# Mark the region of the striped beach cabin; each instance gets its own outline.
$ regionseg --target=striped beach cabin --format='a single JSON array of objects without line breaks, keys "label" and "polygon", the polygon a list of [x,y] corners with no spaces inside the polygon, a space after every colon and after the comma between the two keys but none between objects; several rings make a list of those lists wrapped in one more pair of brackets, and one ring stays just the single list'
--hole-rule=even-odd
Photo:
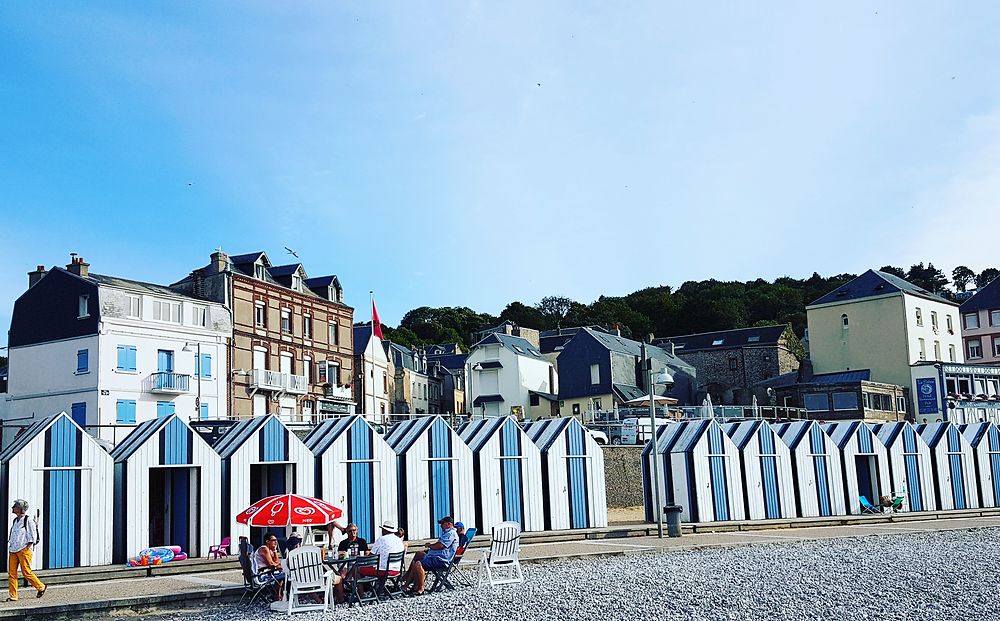
[{"label": "striped beach cabin", "polygon": [[115,534],[113,561],[120,564],[147,547],[177,545],[192,558],[207,555],[208,547],[220,542],[220,459],[217,453],[176,414],[146,421],[138,426],[113,450],[115,482],[113,515]]},{"label": "striped beach cabin", "polygon": [[923,511],[934,510],[936,506],[934,483],[934,476],[930,451],[926,443],[913,426],[906,422],[889,422],[875,425],[873,429],[876,435],[885,446],[888,452],[890,467],[891,495],[902,494],[904,498],[902,507],[904,511]]},{"label": "striped beach cabin", "polygon": [[659,485],[658,506],[662,507],[675,504],[673,494],[671,471],[670,449],[683,425],[679,423],[670,423],[658,426],[656,434],[656,449],[654,454],[652,442],[647,442],[641,454],[641,464],[643,483],[645,521],[650,522],[656,521],[652,499],[653,477],[653,461],[655,457],[659,462]]},{"label": "striped beach cabin", "polygon": [[[14,500],[23,499],[29,502],[28,514],[35,518],[39,528],[40,542],[34,551],[34,569],[52,569],[111,564],[112,530],[111,520],[113,481],[113,462],[108,452],[64,413],[38,419],[14,439],[0,455],[0,500],[6,509],[8,523],[0,534],[4,551],[14,517],[10,510]],[[0,557],[3,569],[7,569],[8,556],[5,552]]]},{"label": "striped beach cabin", "polygon": [[559,530],[606,527],[608,523],[604,461],[603,450],[586,429],[574,418],[553,418],[529,423],[524,427],[525,433],[541,452],[543,480],[543,496],[545,503],[545,530]]},{"label": "striped beach cabin", "polygon": [[789,448],[767,422],[760,420],[750,420],[723,424],[723,429],[732,440],[740,452],[744,482],[743,486],[746,516],[750,520],[792,518],[797,516],[796,509],[795,485]]},{"label": "striped beach cabin", "polygon": [[397,423],[386,436],[386,441],[396,454],[397,477],[399,488],[399,519],[409,539],[424,539],[436,536],[438,531],[437,520],[448,515],[470,526],[477,524],[475,509],[474,472],[472,452],[441,416],[428,415]]},{"label": "striped beach cabin", "polygon": [[269,496],[290,493],[306,496],[314,496],[315,462],[313,454],[295,434],[288,430],[275,414],[246,418],[234,425],[216,441],[214,447],[221,460],[221,506],[219,517],[222,537],[230,536],[234,543],[241,536],[248,536],[254,545],[261,544],[264,530],[237,523],[234,518],[256,501]]},{"label": "striped beach cabin", "polygon": [[682,506],[681,519],[688,522],[703,522],[741,520],[745,519],[743,496],[743,477],[739,451],[734,443],[714,419],[685,422],[671,448],[671,476],[675,503]]},{"label": "striped beach cabin", "polygon": [[888,454],[886,448],[874,433],[872,427],[860,421],[847,421],[824,425],[824,430],[830,435],[840,452],[846,504],[849,514],[862,514],[862,506],[859,498],[863,496],[872,504],[877,506],[880,496],[892,494]]},{"label": "striped beach cabin", "polygon": [[472,451],[476,492],[476,513],[479,521],[477,525],[482,532],[491,532],[493,526],[505,521],[520,523],[522,531],[540,531],[544,529],[544,513],[541,454],[538,448],[528,437],[514,417],[492,417],[467,423],[459,430],[460,436]]},{"label": "striped beach cabin", "polygon": [[795,421],[775,425],[780,438],[789,449],[796,483],[797,514],[801,517],[823,517],[846,515],[846,510],[842,470],[841,453],[834,441],[816,421]]},{"label": "striped beach cabin", "polygon": [[931,451],[937,489],[938,509],[943,510],[979,508],[979,504],[974,457],[972,447],[969,441],[960,431],[957,425],[947,422],[936,422],[920,425],[916,427]]},{"label": "striped beach cabin", "polygon": [[972,448],[976,465],[977,479],[977,484],[981,506],[985,508],[1000,507],[1000,427],[990,422],[979,422],[960,426],[963,435],[969,442]]},{"label": "striped beach cabin", "polygon": [[377,528],[386,520],[398,521],[398,495],[396,455],[379,433],[361,416],[353,415],[321,421],[304,440],[306,446],[315,456],[315,496],[343,509],[345,519],[358,525],[359,536],[372,543],[381,533]]}]

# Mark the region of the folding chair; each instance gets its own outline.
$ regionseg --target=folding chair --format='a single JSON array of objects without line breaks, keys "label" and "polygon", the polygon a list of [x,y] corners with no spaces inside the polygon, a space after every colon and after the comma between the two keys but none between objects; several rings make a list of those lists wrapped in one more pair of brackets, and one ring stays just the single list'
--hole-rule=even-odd
[{"label": "folding chair", "polygon": [[905,499],[905,495],[896,495],[893,499],[892,505],[891,506],[891,510],[893,513],[902,511],[902,506]]},{"label": "folding chair", "polygon": [[870,501],[863,494],[859,499],[861,507],[861,511],[862,515],[869,514],[880,514],[881,512],[878,507],[876,507],[870,503]]},{"label": "folding chair", "polygon": [[469,587],[473,586],[472,579],[468,576],[467,572],[463,571],[461,563],[468,548],[472,543],[474,538],[478,533],[478,529],[474,527],[466,530],[467,539],[466,546],[458,550],[453,561],[452,573],[453,579],[462,584]]},{"label": "folding chair", "polygon": [[[345,586],[346,596],[346,602],[349,606],[354,603],[362,604],[367,603],[378,603],[377,582],[378,565],[380,557],[376,555],[361,556],[355,560],[348,574],[348,582]],[[371,568],[371,572],[361,572],[362,568]]]},{"label": "folding chair", "polygon": [[273,570],[257,572],[255,564],[251,558],[252,549],[246,537],[241,537],[239,545],[239,558],[244,580],[244,591],[240,601],[241,605],[248,595],[250,598],[247,604],[248,609],[260,596],[265,603],[273,602],[277,593],[278,583]]},{"label": "folding chair", "polygon": [[519,560],[519,545],[521,533],[519,522],[506,521],[493,527],[491,544],[489,549],[484,551],[481,563],[480,580],[480,586],[486,581],[491,585],[522,583],[524,579]]},{"label": "folding chair", "polygon": [[[396,599],[404,597],[401,582],[404,571],[404,567],[405,551],[404,552],[392,553],[388,554],[387,564],[385,569],[379,569],[377,573],[377,592],[389,599]],[[395,575],[390,573],[394,567],[398,567]]]}]

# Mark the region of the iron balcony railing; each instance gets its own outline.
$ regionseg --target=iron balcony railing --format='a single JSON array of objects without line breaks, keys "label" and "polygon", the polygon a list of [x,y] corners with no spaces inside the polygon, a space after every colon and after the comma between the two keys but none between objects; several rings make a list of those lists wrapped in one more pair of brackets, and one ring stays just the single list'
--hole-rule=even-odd
[{"label": "iron balcony railing", "polygon": [[152,374],[144,380],[144,388],[146,392],[165,394],[181,394],[189,391],[190,379],[190,375],[170,372],[158,372]]}]

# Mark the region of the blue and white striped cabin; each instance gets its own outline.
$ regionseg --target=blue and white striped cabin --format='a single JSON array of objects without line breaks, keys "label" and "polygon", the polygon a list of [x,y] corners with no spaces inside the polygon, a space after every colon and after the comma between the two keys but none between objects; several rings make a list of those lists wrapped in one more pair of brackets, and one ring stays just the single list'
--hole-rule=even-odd
[{"label": "blue and white striped cabin", "polygon": [[985,508],[1000,507],[1000,429],[992,422],[979,422],[960,426],[963,435],[969,442],[972,448],[976,465],[978,490],[981,506]]},{"label": "blue and white striped cabin", "polygon": [[937,422],[919,425],[917,429],[930,448],[937,490],[938,506],[940,510],[979,508],[978,487],[976,483],[975,462],[971,445],[956,425],[949,422]]},{"label": "blue and white striped cabin", "polygon": [[702,522],[742,520],[746,517],[743,499],[743,477],[739,450],[717,422],[712,419],[685,422],[671,448],[671,475],[675,504],[682,505],[681,520],[689,522]]},{"label": "blue and white striped cabin", "polygon": [[659,459],[659,490],[657,506],[662,507],[674,504],[671,470],[670,449],[679,432],[684,426],[679,423],[670,422],[663,425],[658,426],[656,436],[656,450],[654,454],[652,442],[647,442],[641,454],[641,465],[643,481],[644,507],[645,521],[650,522],[656,521],[652,500],[653,478],[653,459]]},{"label": "blue and white striped cabin", "polygon": [[796,484],[797,514],[801,517],[826,517],[846,514],[841,452],[833,440],[816,421],[796,421],[775,425],[777,433],[790,452]]},{"label": "blue and white striped cabin", "polygon": [[386,441],[396,454],[397,479],[399,486],[399,518],[410,539],[423,539],[435,537],[438,531],[437,520],[448,515],[470,526],[477,524],[472,452],[441,416],[430,415],[396,423],[386,437]]},{"label": "blue and white striped cabin", "polygon": [[936,502],[931,454],[928,446],[912,425],[905,422],[889,422],[875,425],[873,429],[876,435],[887,448],[890,466],[891,490],[892,495],[902,494],[904,498],[902,508],[906,511],[923,511],[934,510]]},{"label": "blue and white striped cabin", "polygon": [[761,419],[722,424],[724,430],[740,451],[744,483],[744,498],[747,517],[752,520],[790,518],[797,516],[792,463],[788,446],[781,441],[775,429]]},{"label": "blue and white striped cabin", "polygon": [[111,455],[115,463],[115,503],[113,516],[115,528],[114,562],[122,563],[143,549],[153,546],[176,545],[193,558],[207,553],[209,546],[217,544],[221,539],[219,522],[221,481],[220,459],[217,453],[177,415],[149,420],[139,425],[117,445]]},{"label": "blue and white striped cabin", "polygon": [[396,455],[387,443],[362,416],[355,415],[324,420],[310,432],[304,441],[316,458],[314,495],[344,510],[346,520],[356,523],[361,537],[372,543],[381,533],[378,527],[386,520],[398,521],[398,491]]},{"label": "blue and white striped cabin", "polygon": [[888,453],[886,448],[874,433],[870,426],[860,421],[846,421],[824,425],[824,429],[830,436],[840,451],[846,506],[850,514],[861,514],[862,508],[860,497],[864,496],[870,503],[877,505],[881,496],[892,494]]},{"label": "blue and white striped cabin", "polygon": [[541,453],[512,416],[470,421],[459,429],[460,436],[472,451],[475,471],[474,478],[476,490],[476,513],[479,518],[478,526],[482,532],[491,532],[493,526],[505,521],[519,522],[523,531],[540,531],[544,529],[544,513]]},{"label": "blue and white striped cabin", "polygon": [[[275,414],[245,418],[234,425],[215,442],[214,448],[221,458],[221,496],[220,525],[222,537],[230,536],[235,545],[240,536],[251,536],[251,527],[236,522],[235,517],[254,502],[269,496],[290,493],[306,496],[314,496],[315,459],[312,453],[296,435],[286,428]],[[256,546],[263,532],[255,530],[251,539]]]},{"label": "blue and white striped cabin", "polygon": [[543,476],[543,495],[545,502],[545,530],[555,530],[606,527],[608,520],[603,449],[575,418],[554,418],[527,423],[524,428],[525,432],[541,453]]},{"label": "blue and white striped cabin", "polygon": [[[105,450],[64,412],[59,414],[37,419],[9,444],[0,455],[0,501],[7,510],[7,524],[0,534],[5,549],[14,516],[9,510],[15,499],[26,499],[29,504],[28,514],[35,518],[39,528],[40,542],[34,551],[34,569],[52,569],[111,564],[112,530],[113,461]],[[8,557],[7,553],[0,555],[0,562],[5,570]]]}]

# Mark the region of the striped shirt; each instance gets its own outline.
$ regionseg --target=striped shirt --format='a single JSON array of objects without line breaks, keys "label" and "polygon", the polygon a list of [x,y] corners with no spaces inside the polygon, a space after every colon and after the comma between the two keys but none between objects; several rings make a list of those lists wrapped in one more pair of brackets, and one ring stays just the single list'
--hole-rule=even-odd
[{"label": "striped shirt", "polygon": [[38,540],[37,531],[37,527],[34,520],[25,515],[19,518],[15,518],[8,540],[8,548],[10,553],[16,553],[26,548],[29,544],[33,544]]}]

